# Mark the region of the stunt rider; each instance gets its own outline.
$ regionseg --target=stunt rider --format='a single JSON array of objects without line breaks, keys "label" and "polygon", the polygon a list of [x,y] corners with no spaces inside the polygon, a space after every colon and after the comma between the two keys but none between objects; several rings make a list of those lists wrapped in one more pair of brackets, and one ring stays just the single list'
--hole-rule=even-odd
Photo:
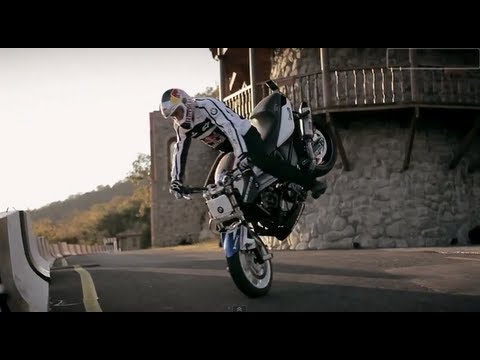
[{"label": "stunt rider", "polygon": [[184,90],[173,88],[164,92],[162,97],[161,110],[163,116],[167,119],[172,119],[177,141],[174,148],[172,164],[170,191],[179,200],[183,195],[183,181],[187,157],[192,138],[198,139],[214,149],[224,152],[233,152],[240,166],[249,162],[266,172],[282,181],[286,181],[295,183],[310,191],[313,198],[317,199],[325,192],[326,188],[325,182],[317,180],[311,172],[303,171],[283,160],[268,156],[264,144],[258,131],[250,122],[236,113],[222,102],[213,97],[199,98],[190,97]]}]

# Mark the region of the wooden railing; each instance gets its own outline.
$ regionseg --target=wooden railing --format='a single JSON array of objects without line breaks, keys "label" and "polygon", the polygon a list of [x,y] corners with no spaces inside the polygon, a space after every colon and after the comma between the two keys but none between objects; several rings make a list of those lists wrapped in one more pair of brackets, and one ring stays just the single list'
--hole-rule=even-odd
[{"label": "wooden railing", "polygon": [[[370,68],[368,69],[336,70],[329,73],[329,84],[331,97],[329,101],[329,109],[338,109],[353,110],[367,107],[422,104],[427,105],[462,106],[480,106],[480,70],[449,72],[445,70],[411,70],[399,68]],[[291,101],[296,110],[299,106],[301,101],[308,101],[314,113],[325,112],[322,86],[323,74],[320,72],[275,80],[281,90]],[[229,107],[246,117],[251,113],[251,85],[223,99]],[[257,93],[264,97],[270,92],[263,84],[257,84]],[[412,82],[416,91],[412,97]]]},{"label": "wooden railing", "polygon": [[[330,103],[334,106],[347,106],[345,107],[368,105],[403,104],[415,103],[437,105],[480,105],[480,72],[469,71],[450,73],[443,70],[410,70],[386,68],[372,68],[370,69],[333,71],[330,78],[332,98]],[[417,85],[416,100],[412,95],[412,83]]]},{"label": "wooden railing", "polygon": [[223,99],[226,105],[236,112],[242,116],[246,118],[249,116],[252,110],[252,100],[251,102],[252,94],[252,89],[251,84],[230,95]]}]

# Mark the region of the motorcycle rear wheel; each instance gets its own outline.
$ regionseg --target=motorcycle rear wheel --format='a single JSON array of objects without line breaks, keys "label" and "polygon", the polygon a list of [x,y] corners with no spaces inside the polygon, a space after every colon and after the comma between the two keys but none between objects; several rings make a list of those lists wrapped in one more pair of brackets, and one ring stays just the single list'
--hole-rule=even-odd
[{"label": "motorcycle rear wheel", "polygon": [[[324,176],[330,172],[333,168],[336,162],[337,158],[337,147],[335,139],[329,125],[325,123],[321,125],[315,124],[316,129],[321,132],[325,140],[326,152],[322,159],[317,160],[316,166],[314,172],[316,177]],[[315,143],[312,145],[315,147]]]},{"label": "motorcycle rear wheel", "polygon": [[264,296],[268,293],[271,287],[273,279],[273,271],[271,259],[259,261],[259,255],[262,257],[269,253],[261,240],[256,237],[255,236],[256,248],[248,250],[240,250],[227,259],[230,275],[238,289],[251,298],[256,298]]}]

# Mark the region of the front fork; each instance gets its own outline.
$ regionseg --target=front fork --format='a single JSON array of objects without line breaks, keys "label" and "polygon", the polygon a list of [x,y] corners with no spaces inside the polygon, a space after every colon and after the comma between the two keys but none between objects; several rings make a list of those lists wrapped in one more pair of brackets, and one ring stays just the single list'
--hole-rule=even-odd
[{"label": "front fork", "polygon": [[296,128],[297,144],[296,148],[299,153],[301,160],[301,165],[303,169],[313,171],[315,168],[315,156],[312,143],[314,134],[313,125],[313,121],[311,111],[306,102],[302,102],[300,107],[300,111],[297,117],[295,126]]},{"label": "front fork", "polygon": [[[244,224],[240,224],[232,229],[222,231],[221,236],[223,247],[227,258],[234,256],[240,250],[244,251],[253,250],[258,263],[263,264],[267,260],[271,259],[273,256],[266,248],[263,244],[256,243],[262,241],[259,239],[255,239],[255,235],[251,234],[251,232]],[[262,247],[264,250],[265,254],[262,254]]]}]

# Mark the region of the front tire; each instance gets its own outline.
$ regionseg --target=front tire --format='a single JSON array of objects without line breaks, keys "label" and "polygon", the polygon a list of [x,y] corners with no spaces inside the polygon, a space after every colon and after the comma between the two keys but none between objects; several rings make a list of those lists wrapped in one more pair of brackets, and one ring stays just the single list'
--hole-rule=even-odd
[{"label": "front tire", "polygon": [[264,296],[268,293],[271,287],[273,278],[273,272],[271,260],[259,261],[258,251],[261,258],[269,253],[262,241],[255,236],[256,248],[248,250],[240,250],[227,259],[230,274],[237,288],[250,298],[256,298]]}]

